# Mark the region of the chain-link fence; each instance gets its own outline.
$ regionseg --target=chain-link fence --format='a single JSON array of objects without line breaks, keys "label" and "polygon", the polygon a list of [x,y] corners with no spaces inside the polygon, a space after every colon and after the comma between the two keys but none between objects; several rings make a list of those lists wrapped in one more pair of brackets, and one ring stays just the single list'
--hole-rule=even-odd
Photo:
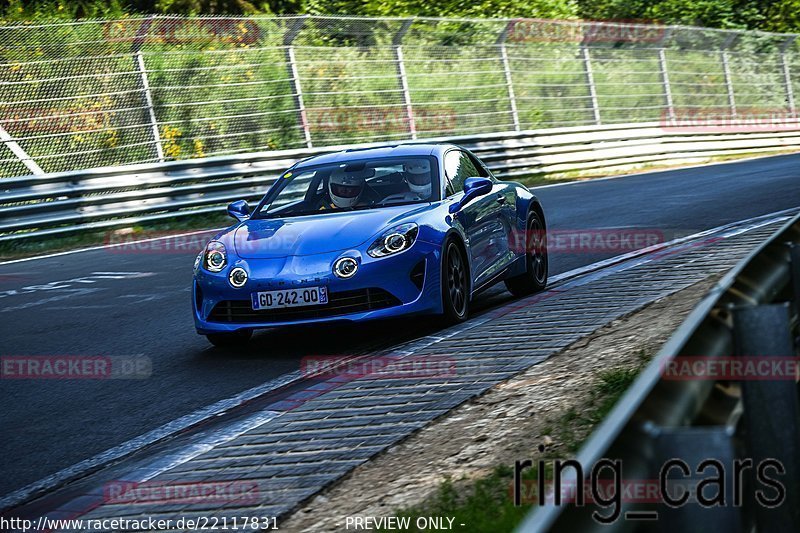
[{"label": "chain-link fence", "polygon": [[303,16],[281,17],[194,17],[154,16],[119,20],[18,24],[0,27],[0,176],[15,175],[266,150],[584,125],[656,121],[674,125],[683,119],[710,116],[727,119],[752,116],[796,117],[795,96],[800,90],[800,48],[793,35],[600,22],[484,19],[383,19]]}]

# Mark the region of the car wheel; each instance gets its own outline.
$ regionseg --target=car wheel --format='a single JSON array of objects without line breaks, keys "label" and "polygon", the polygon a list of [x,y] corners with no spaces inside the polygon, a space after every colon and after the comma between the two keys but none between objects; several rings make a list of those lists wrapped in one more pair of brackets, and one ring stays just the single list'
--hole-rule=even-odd
[{"label": "car wheel", "polygon": [[252,330],[238,330],[238,331],[227,333],[223,333],[207,334],[206,336],[209,342],[215,346],[221,348],[230,348],[241,347],[247,344],[252,335]]},{"label": "car wheel", "polygon": [[542,290],[546,287],[548,272],[548,260],[545,228],[540,216],[532,211],[529,215],[526,230],[525,240],[526,244],[526,272],[518,276],[505,280],[505,285],[514,296],[525,296]]},{"label": "car wheel", "polygon": [[467,262],[461,249],[453,240],[448,240],[445,246],[443,257],[442,296],[444,318],[446,323],[457,323],[467,319],[469,312],[469,287]]}]

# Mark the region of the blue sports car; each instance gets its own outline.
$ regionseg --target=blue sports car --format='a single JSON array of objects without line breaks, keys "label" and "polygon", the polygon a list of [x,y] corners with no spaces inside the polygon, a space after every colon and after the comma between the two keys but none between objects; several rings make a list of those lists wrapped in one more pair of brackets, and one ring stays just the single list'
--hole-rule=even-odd
[{"label": "blue sports car", "polygon": [[214,237],[195,260],[192,301],[196,329],[218,347],[248,341],[254,329],[342,320],[357,321],[432,313],[451,323],[466,320],[474,295],[502,280],[515,296],[543,290],[548,279],[544,213],[538,199],[522,184],[497,180],[483,163],[467,150],[451,144],[402,144],[396,146],[342,151],[301,160],[280,176],[253,210],[242,200],[228,205],[228,213],[239,221]]}]

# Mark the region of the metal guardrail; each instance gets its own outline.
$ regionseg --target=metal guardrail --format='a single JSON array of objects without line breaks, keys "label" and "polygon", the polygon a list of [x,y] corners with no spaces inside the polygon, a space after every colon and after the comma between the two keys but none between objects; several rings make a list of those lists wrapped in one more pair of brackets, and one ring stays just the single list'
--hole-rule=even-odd
[{"label": "metal guardrail", "polygon": [[[800,216],[795,217],[727,274],[702,300],[621,399],[575,457],[587,474],[603,458],[621,461],[625,480],[655,480],[666,461],[679,458],[691,466],[691,476],[672,468],[669,482],[692,478],[708,478],[718,475],[715,468],[697,471],[705,458],[717,459],[725,467],[726,504],[704,508],[693,500],[673,508],[663,503],[622,501],[619,519],[610,525],[602,525],[592,518],[593,511],[608,516],[608,509],[592,504],[577,506],[574,502],[535,508],[518,530],[523,531],[700,531],[712,529],[729,532],[772,531],[800,531],[800,411],[797,376],[759,380],[724,381],[711,378],[690,380],[666,379],[670,365],[713,357],[717,361],[783,361],[796,364],[799,346],[798,319],[800,312]],[[779,480],[785,487],[783,503],[771,509],[754,501],[754,490],[765,490],[771,500],[777,494],[755,480],[753,474],[761,461],[771,458],[780,460],[786,473],[779,475],[773,470],[768,477]],[[732,487],[737,487],[731,463],[751,458],[754,466],[744,471],[744,499],[737,505]],[[625,513],[657,512],[658,522],[627,519]],[[565,483],[577,482],[573,468],[565,469]]]},{"label": "metal guardrail", "polygon": [[[0,179],[0,242],[107,229],[169,218],[207,213],[233,200],[242,199],[253,201],[259,199],[278,175],[298,159],[345,148],[335,146],[326,148],[277,151],[155,164],[146,164]],[[660,123],[629,124],[612,126],[577,127],[429,139],[460,144],[474,151],[499,177],[512,179],[537,174],[630,166],[663,161],[687,160],[742,153],[762,153],[800,149],[800,122],[769,125],[748,131],[719,132],[720,128],[666,128]],[[386,144],[373,143],[346,146],[350,148]]]}]

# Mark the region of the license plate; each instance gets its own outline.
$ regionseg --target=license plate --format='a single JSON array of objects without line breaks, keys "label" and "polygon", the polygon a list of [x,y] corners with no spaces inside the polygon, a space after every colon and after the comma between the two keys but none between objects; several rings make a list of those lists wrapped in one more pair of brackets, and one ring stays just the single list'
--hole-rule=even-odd
[{"label": "license plate", "polygon": [[322,287],[312,287],[251,293],[253,310],[310,306],[328,304],[328,296],[327,287]]}]

